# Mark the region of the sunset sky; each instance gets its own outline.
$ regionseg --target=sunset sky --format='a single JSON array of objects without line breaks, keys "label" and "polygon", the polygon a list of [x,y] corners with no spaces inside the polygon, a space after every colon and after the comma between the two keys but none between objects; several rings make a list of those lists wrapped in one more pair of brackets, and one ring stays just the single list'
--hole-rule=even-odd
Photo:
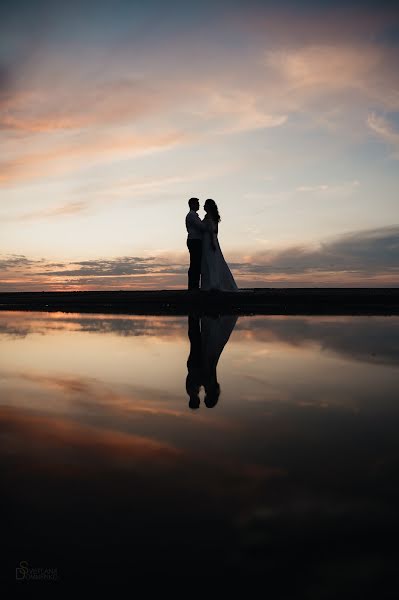
[{"label": "sunset sky", "polygon": [[67,2],[17,0],[0,4],[0,291],[171,288],[185,288],[188,257],[184,221],[189,197],[214,198],[222,215],[219,241],[240,287],[335,285],[399,286],[399,9],[387,2],[336,2],[186,1],[71,0]]}]

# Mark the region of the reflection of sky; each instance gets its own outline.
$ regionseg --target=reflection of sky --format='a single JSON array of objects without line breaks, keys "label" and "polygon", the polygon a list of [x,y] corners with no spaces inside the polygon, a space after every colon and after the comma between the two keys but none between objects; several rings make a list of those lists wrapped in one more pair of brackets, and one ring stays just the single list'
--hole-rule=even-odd
[{"label": "reflection of sky", "polygon": [[[335,554],[312,556],[312,547],[322,535],[351,554],[345,560],[368,561],[374,551],[390,552],[381,540],[388,530],[399,526],[395,519],[399,449],[397,441],[398,334],[399,320],[395,317],[241,317],[223,351],[216,370],[222,393],[215,408],[190,411],[185,389],[189,343],[186,318],[160,318],[8,312],[0,315],[0,352],[3,358],[0,373],[0,439],[8,500],[33,519],[27,530],[15,524],[13,545],[19,553],[30,544],[38,554],[42,536],[28,542],[29,536],[37,536],[36,520],[51,538],[53,521],[60,513],[54,557],[61,542],[71,551],[74,527],[78,524],[83,554],[88,546],[107,557],[112,543],[116,557],[135,534],[146,557],[154,542],[181,560],[182,547],[188,544],[193,554],[206,552],[219,557],[219,564],[252,561],[245,549],[257,547],[261,558],[284,551],[284,544],[295,544],[297,534],[317,569],[325,562],[340,573]],[[359,556],[351,534],[363,536],[370,535]],[[56,560],[70,563],[88,560],[77,553]],[[387,331],[393,335],[388,345],[382,333]],[[98,530],[97,514],[102,514],[102,527]]]},{"label": "reflection of sky", "polygon": [[[135,419],[164,421],[174,429],[174,419],[178,416],[195,424],[195,419],[186,411],[184,382],[187,372],[186,363],[189,350],[186,318],[128,317],[124,316],[27,313],[8,312],[1,315],[1,340],[3,389],[7,389],[6,402],[18,407],[21,401],[26,408],[73,416],[86,421],[99,411],[119,418],[124,430],[129,422],[137,434]],[[234,428],[240,428],[239,419],[250,410],[245,418],[250,424],[252,413],[276,414],[286,410],[285,406],[343,409],[351,411],[387,409],[391,404],[398,375],[398,319],[394,317],[242,317],[238,322],[218,365],[217,374],[222,388],[221,405],[211,413],[203,411],[200,417],[224,427],[227,421]],[[378,405],[372,401],[380,395],[384,391]],[[162,436],[168,435],[163,423]]]},{"label": "reflection of sky", "polygon": [[3,153],[0,167],[1,205],[1,290],[183,286],[186,260],[184,218],[188,196],[215,197],[222,213],[221,238],[240,285],[305,284],[397,285],[397,164],[399,143],[398,122],[398,10],[384,3],[361,5],[355,1],[293,3],[288,0],[277,2],[168,2],[90,2],[76,0],[64,6],[45,0],[2,3],[0,25],[0,123]]}]

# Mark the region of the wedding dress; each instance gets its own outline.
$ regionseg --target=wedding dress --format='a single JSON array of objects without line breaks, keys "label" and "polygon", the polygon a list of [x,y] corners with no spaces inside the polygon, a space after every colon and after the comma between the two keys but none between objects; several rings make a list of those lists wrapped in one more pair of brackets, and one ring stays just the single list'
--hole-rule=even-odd
[{"label": "wedding dress", "polygon": [[[202,243],[201,283],[201,289],[207,291],[213,290],[224,291],[237,291],[238,289],[233,276],[224,258],[218,241],[217,226],[211,219],[205,217],[203,221],[207,229],[203,232]],[[213,248],[214,244],[215,250]]]},{"label": "wedding dress", "polygon": [[201,339],[202,363],[204,374],[209,377],[214,372],[216,381],[216,373],[216,369],[220,356],[232,333],[236,324],[238,317],[234,315],[223,315],[216,318],[204,315],[201,319]]}]

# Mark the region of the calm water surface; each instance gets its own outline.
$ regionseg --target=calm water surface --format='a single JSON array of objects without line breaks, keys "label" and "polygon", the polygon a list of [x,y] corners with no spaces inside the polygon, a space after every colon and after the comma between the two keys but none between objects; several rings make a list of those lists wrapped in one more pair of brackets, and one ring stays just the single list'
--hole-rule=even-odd
[{"label": "calm water surface", "polygon": [[1,567],[2,582],[14,582],[21,561],[28,562],[19,574],[27,580],[27,568],[57,569],[58,580],[125,580],[145,571],[204,576],[261,575],[270,587],[277,583],[282,592],[315,598],[350,591],[360,596],[364,591],[390,589],[398,567],[399,425],[399,317],[202,317],[148,317],[44,313],[0,312],[0,426],[3,532],[3,543],[8,557]]}]

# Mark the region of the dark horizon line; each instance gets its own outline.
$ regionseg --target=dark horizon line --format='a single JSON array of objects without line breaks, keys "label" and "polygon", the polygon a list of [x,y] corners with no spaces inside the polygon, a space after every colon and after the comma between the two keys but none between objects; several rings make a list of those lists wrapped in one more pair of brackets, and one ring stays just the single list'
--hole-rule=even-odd
[{"label": "dark horizon line", "polygon": [[381,288],[340,287],[336,288],[312,287],[314,288],[243,288],[236,292],[189,292],[185,290],[114,290],[18,292],[0,292],[0,310],[5,311],[15,310],[19,311],[68,312],[151,315],[187,315],[191,313],[253,315],[259,314],[290,315],[399,315],[399,287]]}]

